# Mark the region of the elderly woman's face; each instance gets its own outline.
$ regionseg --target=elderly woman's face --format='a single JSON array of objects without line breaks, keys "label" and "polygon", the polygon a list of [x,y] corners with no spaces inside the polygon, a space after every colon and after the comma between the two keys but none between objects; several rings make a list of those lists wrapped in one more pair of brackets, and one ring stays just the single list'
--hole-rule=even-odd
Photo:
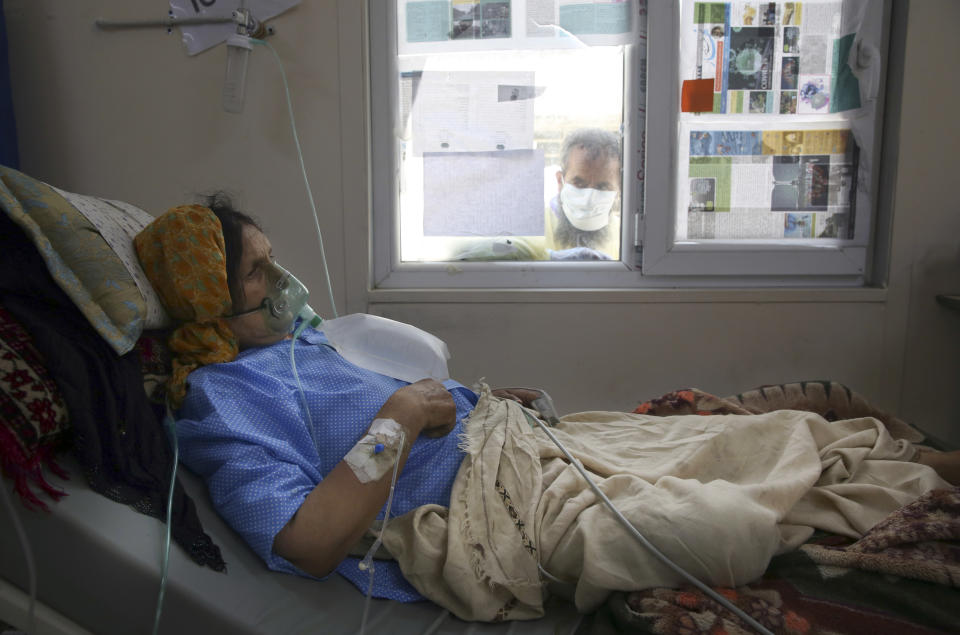
[{"label": "elderly woman's face", "polygon": [[[235,313],[239,313],[259,307],[267,295],[268,289],[268,278],[265,267],[273,261],[272,245],[266,235],[253,226],[245,225],[242,232],[242,255],[240,264],[236,274],[242,294],[241,305]],[[260,313],[255,312],[231,319],[230,325],[237,339],[240,350],[252,347],[269,345],[285,338],[287,334],[276,334],[267,328]]]}]

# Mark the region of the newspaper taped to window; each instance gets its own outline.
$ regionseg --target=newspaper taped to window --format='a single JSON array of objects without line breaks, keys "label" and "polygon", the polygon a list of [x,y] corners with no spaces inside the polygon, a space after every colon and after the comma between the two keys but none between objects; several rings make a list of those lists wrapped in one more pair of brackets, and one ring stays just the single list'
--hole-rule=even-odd
[{"label": "newspaper taped to window", "polygon": [[808,0],[801,2],[764,2],[758,1],[708,2],[684,0],[681,33],[681,80],[714,79],[712,112],[717,114],[794,115],[835,113],[860,108],[860,85],[848,61],[869,0]]},{"label": "newspaper taped to window", "polygon": [[849,240],[854,238],[859,150],[850,130],[842,128],[721,130],[692,128],[688,133],[686,178],[678,178],[677,239],[826,239]]}]

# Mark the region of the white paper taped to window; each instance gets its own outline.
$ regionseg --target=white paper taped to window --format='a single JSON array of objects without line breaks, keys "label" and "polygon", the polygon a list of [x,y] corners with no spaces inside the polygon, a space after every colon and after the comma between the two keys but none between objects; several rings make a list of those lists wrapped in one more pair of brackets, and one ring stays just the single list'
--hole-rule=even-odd
[{"label": "white paper taped to window", "polygon": [[415,156],[422,156],[424,152],[479,152],[513,150],[527,150],[533,148],[534,102],[538,92],[534,85],[534,72],[425,71],[420,79],[413,106],[413,150]]},{"label": "white paper taped to window", "polygon": [[[261,22],[274,17],[300,3],[300,0],[169,0],[170,10],[172,18],[185,18],[230,16],[233,10],[239,8],[242,3],[255,19]],[[181,37],[189,55],[195,55],[224,41],[236,31],[236,25],[232,23],[181,26]]]},{"label": "white paper taped to window", "polygon": [[424,201],[423,234],[427,236],[542,236],[544,232],[544,152],[538,149],[517,151],[474,153],[428,153],[424,155]]}]

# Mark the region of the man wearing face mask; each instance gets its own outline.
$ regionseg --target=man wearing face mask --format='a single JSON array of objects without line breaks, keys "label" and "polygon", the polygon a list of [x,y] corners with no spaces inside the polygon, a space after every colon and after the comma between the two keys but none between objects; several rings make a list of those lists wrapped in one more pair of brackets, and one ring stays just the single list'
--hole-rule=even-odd
[{"label": "man wearing face mask", "polygon": [[607,260],[619,258],[621,156],[619,140],[613,133],[598,129],[582,129],[573,132],[565,138],[562,149],[561,170],[557,172],[558,195],[552,199],[546,214],[546,238],[550,260]]}]

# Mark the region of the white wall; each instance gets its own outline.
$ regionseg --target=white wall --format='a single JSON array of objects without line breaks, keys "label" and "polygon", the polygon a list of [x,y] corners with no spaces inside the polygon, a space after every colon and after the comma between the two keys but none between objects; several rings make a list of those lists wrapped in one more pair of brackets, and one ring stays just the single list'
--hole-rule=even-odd
[{"label": "white wall", "polygon": [[960,145],[960,126],[956,104],[960,102],[960,88],[954,78],[957,55],[949,52],[960,17],[960,3],[953,0],[911,1],[904,76],[903,107],[895,205],[894,254],[891,270],[891,293],[889,303],[908,306],[904,335],[903,379],[899,389],[899,412],[905,419],[929,422],[931,431],[960,446],[960,414],[954,406],[953,396],[960,390],[960,312],[947,310],[935,302],[934,296],[945,293],[960,294],[960,205],[956,192],[960,167],[957,150]]},{"label": "white wall", "polygon": [[[960,316],[934,304],[933,294],[960,291],[960,220],[953,190],[958,127],[949,106],[960,99],[951,62],[952,31],[960,21],[960,4],[949,0],[911,2],[907,30],[906,71],[896,175],[890,285],[887,289],[819,292],[665,291],[591,294],[367,292],[367,232],[369,219],[363,9],[359,0],[309,0],[273,21],[278,33],[271,40],[287,68],[308,172],[318,202],[338,308],[343,312],[366,310],[414,323],[446,339],[453,353],[452,373],[467,384],[484,376],[493,385],[540,385],[552,393],[561,411],[595,408],[621,409],[674,388],[691,386],[726,395],[761,384],[806,379],[834,379],[960,445],[960,417],[953,409],[952,390],[960,386]],[[315,309],[328,311],[312,224],[287,119],[279,73],[269,52],[257,49],[251,60],[247,106],[240,116],[222,112],[219,95],[226,57],[223,46],[195,57],[187,56],[176,34],[154,31],[102,32],[93,26],[94,18],[158,18],[166,13],[167,2],[5,0],[22,170],[65,189],[127,200],[157,213],[212,189],[225,188],[262,219],[281,259],[313,289]]]},{"label": "white wall", "polygon": [[[4,2],[10,46],[11,70],[22,170],[61,188],[130,201],[156,214],[183,202],[194,202],[198,194],[222,188],[235,194],[240,205],[257,215],[276,242],[284,264],[298,273],[321,270],[313,260],[317,241],[292,137],[280,73],[270,51],[259,48],[251,55],[245,112],[236,116],[220,108],[226,53],[224,45],[193,57],[188,56],[177,32],[168,35],[164,28],[105,32],[94,27],[94,19],[141,19],[166,17],[168,2],[26,0]],[[342,134],[340,119],[338,3],[307,1],[276,22],[277,36],[270,39],[286,69],[311,184],[321,210],[335,286],[344,302],[342,232]],[[304,276],[318,289],[320,279],[308,273]],[[349,169],[363,171],[355,162]]]}]

